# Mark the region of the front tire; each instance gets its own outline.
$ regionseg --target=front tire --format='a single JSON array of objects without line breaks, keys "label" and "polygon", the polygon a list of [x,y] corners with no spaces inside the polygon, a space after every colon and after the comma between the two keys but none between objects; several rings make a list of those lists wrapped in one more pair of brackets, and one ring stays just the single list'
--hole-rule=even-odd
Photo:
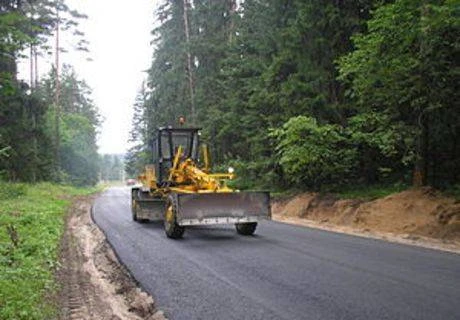
[{"label": "front tire", "polygon": [[239,234],[248,236],[249,235],[253,235],[255,231],[257,226],[257,222],[252,222],[250,223],[236,223],[235,225],[237,233]]},{"label": "front tire", "polygon": [[175,239],[183,238],[182,237],[184,233],[185,229],[184,227],[177,224],[177,208],[176,203],[174,197],[170,196],[167,202],[165,215],[164,220],[164,226],[165,232],[168,238]]}]

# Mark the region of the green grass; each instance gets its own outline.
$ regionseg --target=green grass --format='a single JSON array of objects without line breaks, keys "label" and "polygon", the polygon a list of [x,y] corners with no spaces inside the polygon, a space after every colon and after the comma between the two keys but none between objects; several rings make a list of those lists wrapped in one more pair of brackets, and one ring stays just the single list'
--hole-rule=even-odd
[{"label": "green grass", "polygon": [[299,189],[288,189],[284,190],[275,190],[270,192],[270,195],[273,200],[277,201],[281,201],[290,199],[298,195],[308,191],[303,190]]},{"label": "green grass", "polygon": [[373,200],[379,198],[385,197],[391,194],[400,192],[406,190],[409,186],[402,184],[397,184],[393,185],[385,185],[363,186],[356,186],[348,188],[344,188],[333,193],[341,199],[352,199]]},{"label": "green grass", "polygon": [[[335,196],[340,199],[359,199],[367,201],[387,196],[391,194],[400,192],[406,190],[409,186],[402,184],[397,184],[395,185],[379,185],[363,186],[343,187],[333,190],[324,190],[318,193],[323,194],[331,194]],[[296,189],[286,189],[288,190],[276,191],[271,193],[271,197],[275,200],[282,200],[289,199],[295,196],[308,191],[304,190]]]},{"label": "green grass", "polygon": [[460,201],[460,184],[456,184],[446,189],[443,193],[447,196],[452,197],[459,201]]},{"label": "green grass", "polygon": [[57,314],[51,298],[56,289],[53,273],[57,265],[59,244],[64,226],[64,216],[71,202],[71,197],[88,195],[101,189],[97,188],[77,188],[66,186],[59,186],[48,183],[43,183],[34,185],[24,184],[13,184],[0,182],[0,319],[51,319]]}]

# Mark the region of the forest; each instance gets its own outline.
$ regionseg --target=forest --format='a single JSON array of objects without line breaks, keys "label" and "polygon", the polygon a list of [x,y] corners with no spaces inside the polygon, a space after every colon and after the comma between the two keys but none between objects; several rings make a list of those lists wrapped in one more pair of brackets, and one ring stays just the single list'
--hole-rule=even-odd
[{"label": "forest", "polygon": [[[86,185],[93,185],[99,181],[100,167],[107,162],[106,158],[100,157],[97,152],[96,139],[101,120],[98,110],[91,98],[92,90],[84,80],[79,78],[72,66],[60,63],[59,54],[71,50],[89,52],[84,33],[79,30],[79,21],[86,19],[85,15],[69,8],[63,0],[31,0],[27,1],[11,0],[1,0],[0,5],[0,180],[16,182],[33,182],[48,181],[81,186]],[[30,65],[30,82],[18,81],[18,63],[22,58]],[[47,56],[56,57],[50,72],[45,77],[38,74],[38,64],[43,62]],[[72,35],[73,43],[71,49],[59,43],[59,32],[66,32]]]},{"label": "forest", "polygon": [[[323,318],[404,318],[454,317],[458,308],[458,264],[453,252],[460,253],[460,40],[460,0],[148,0],[128,2],[86,0],[0,0],[0,319],[133,318],[161,319],[178,306],[180,315],[202,318],[253,317],[305,318],[308,311],[326,310]],[[128,144],[112,136],[117,146],[130,145],[127,154],[98,154],[97,141],[107,109],[122,116],[123,126],[129,114],[110,103],[97,107],[88,81],[79,76],[78,65],[67,64],[64,53],[91,55],[89,38],[81,29],[88,16],[68,6],[68,2],[90,9],[94,32],[120,46],[117,59],[110,60],[106,51],[95,60],[108,62],[108,75],[127,88],[132,83],[121,67],[141,60],[138,47],[128,45],[137,16],[124,12],[147,2],[157,8],[150,13],[151,29],[137,31],[150,36],[153,55],[145,66],[144,79],[128,100],[113,98],[134,111]],[[229,192],[226,182],[221,185],[194,172],[194,187],[183,176],[145,194],[141,188],[116,188],[97,196],[112,181],[126,180],[127,185],[153,160],[152,143],[157,126],[180,126],[178,118],[186,118],[185,127],[202,127],[200,139],[210,147],[212,172],[235,172],[236,179],[228,182],[230,189],[262,190],[264,215],[254,215],[260,208],[253,195]],[[198,218],[182,220],[193,225],[236,221],[237,234],[233,237],[225,227],[191,227],[182,242],[164,241],[183,234],[185,224],[176,219],[188,202]],[[156,219],[164,216],[165,236],[159,223],[145,224],[142,204],[159,211]],[[301,291],[298,285],[311,281],[306,271],[324,269],[326,278],[316,278]],[[194,299],[196,290],[221,296],[218,300]],[[257,237],[244,239],[240,235],[252,235],[259,219],[276,219],[277,223],[261,222]],[[326,291],[335,274],[348,285]],[[287,279],[275,277],[279,270],[301,270]],[[157,295],[174,298],[169,303],[155,305]],[[184,261],[200,261],[200,268],[188,268]],[[402,281],[407,290],[395,292],[395,281]],[[100,21],[109,14],[116,25]],[[363,297],[377,302],[363,305]],[[153,251],[148,236],[157,241]],[[427,246],[412,251],[408,245]],[[184,172],[194,167],[185,161]],[[395,246],[375,239],[401,243]],[[437,254],[433,249],[452,251]],[[309,228],[290,227],[291,223]]]},{"label": "forest", "polygon": [[335,190],[352,186],[395,185],[430,185],[443,189],[458,184],[460,176],[460,133],[459,80],[459,26],[460,2],[456,0],[381,0],[329,1],[293,0],[175,0],[162,2],[155,14],[157,22],[151,33],[154,52],[146,83],[141,84],[134,106],[135,112],[130,140],[134,145],[129,151],[125,168],[129,174],[140,171],[151,159],[150,142],[157,126],[177,125],[178,116],[185,116],[188,126],[202,127],[202,138],[211,148],[215,168],[235,167],[238,178],[235,183],[241,188]]},{"label": "forest", "polygon": [[[179,116],[186,116],[188,126],[203,127],[202,140],[210,146],[215,168],[235,167],[238,177],[235,183],[241,188],[334,190],[349,186],[394,185],[431,185],[442,189],[458,184],[460,173],[460,148],[459,65],[459,1],[405,0],[388,1],[232,0],[161,0],[153,16],[152,44],[154,52],[145,83],[141,83],[134,106],[134,117],[125,169],[129,176],[136,176],[151,159],[150,142],[157,126],[176,125]],[[2,0],[0,8],[0,178],[9,181],[53,181],[83,185],[94,184],[104,173],[100,169],[105,157],[98,156],[96,140],[101,118],[91,96],[91,89],[70,65],[61,65],[58,60],[47,75],[38,77],[37,58],[67,50],[54,42],[57,30],[73,33],[74,48],[83,52],[88,51],[85,35],[77,28],[85,15],[69,8],[63,0]],[[26,83],[17,79],[19,59],[30,62],[30,82]]]}]

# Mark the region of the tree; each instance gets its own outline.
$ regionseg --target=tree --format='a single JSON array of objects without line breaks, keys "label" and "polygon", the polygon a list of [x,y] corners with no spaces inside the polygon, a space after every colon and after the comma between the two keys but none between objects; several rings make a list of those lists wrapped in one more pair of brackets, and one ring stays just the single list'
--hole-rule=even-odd
[{"label": "tree", "polygon": [[[355,100],[362,111],[387,112],[393,118],[403,122],[407,130],[411,131],[413,144],[409,146],[414,156],[411,162],[415,166],[414,175],[414,184],[436,183],[440,171],[450,169],[448,175],[442,175],[446,182],[458,181],[459,167],[453,163],[459,154],[458,147],[460,115],[455,102],[459,100],[458,85],[458,69],[455,57],[458,46],[459,22],[456,14],[457,6],[456,1],[432,1],[398,0],[393,3],[379,7],[368,24],[368,33],[358,35],[354,37],[356,50],[340,59],[341,79],[349,82],[350,86],[349,96]],[[440,158],[439,154],[451,154]]]},{"label": "tree", "polygon": [[407,181],[412,167],[416,164],[418,176],[437,186],[458,181],[460,171],[459,112],[455,104],[458,99],[458,68],[454,62],[458,51],[458,13],[455,0],[439,1],[396,0],[324,1],[247,0],[238,3],[230,0],[198,0],[188,7],[189,0],[164,1],[157,14],[162,22],[153,30],[155,50],[145,92],[135,103],[136,113],[133,133],[137,132],[136,142],[126,157],[132,175],[151,159],[149,148],[155,127],[175,124],[179,116],[191,117],[190,101],[195,102],[197,124],[203,127],[202,140],[211,145],[213,162],[219,166],[232,163],[241,175],[237,182],[244,187],[286,188],[293,184],[316,189],[352,183],[369,184]]},{"label": "tree", "polygon": [[[61,97],[61,110],[62,114],[59,118],[59,126],[61,129],[59,148],[59,169],[56,173],[55,179],[59,181],[69,182],[78,185],[93,184],[97,183],[99,170],[96,140],[97,133],[97,129],[100,124],[100,118],[98,111],[91,98],[91,90],[84,80],[80,80],[71,66],[65,65],[62,73],[60,77],[60,83],[62,84]],[[43,101],[48,105],[52,105],[54,100],[55,81],[56,73],[54,68],[48,76],[43,79],[38,93]],[[48,110],[48,127],[50,136],[54,136],[55,107]]]},{"label": "tree", "polygon": [[277,151],[280,156],[280,163],[288,176],[288,180],[298,186],[303,185],[314,189],[319,188],[324,185],[338,185],[347,183],[355,163],[357,155],[355,150],[350,147],[341,127],[337,125],[319,125],[314,118],[302,116],[298,116],[285,123],[281,129],[274,130],[272,134],[278,141]]},{"label": "tree", "polygon": [[[51,139],[53,135],[53,127],[50,122],[50,115],[54,114],[58,118],[58,113],[53,111],[48,98],[44,97],[43,90],[35,90],[38,83],[37,75],[33,75],[33,60],[36,68],[38,51],[47,52],[49,48],[47,42],[59,23],[63,29],[75,32],[78,24],[75,20],[85,16],[71,9],[61,0],[28,0],[24,1],[12,0],[8,0],[0,2],[0,132],[6,145],[10,147],[7,157],[0,158],[0,170],[4,172],[4,176],[10,180],[33,181],[58,179],[53,173],[60,172],[53,167],[57,162],[56,157],[52,158],[53,144]],[[16,80],[17,71],[16,62],[18,58],[23,57],[25,48],[31,48],[31,85]],[[78,47],[84,49],[85,40],[80,39]],[[55,92],[47,92],[48,97],[54,96]],[[56,9],[61,12],[60,19],[56,15]],[[75,37],[80,38],[84,34],[80,33]]]},{"label": "tree", "polygon": [[104,154],[101,158],[101,180],[106,181],[122,181],[123,177],[124,177],[123,172],[124,168],[123,157],[122,155],[110,154]]},{"label": "tree", "polygon": [[149,115],[150,109],[145,105],[148,98],[148,94],[145,87],[144,82],[138,93],[134,105],[134,111],[132,123],[132,127],[130,133],[130,137],[128,142],[132,145],[125,156],[124,162],[125,164],[125,170],[128,176],[135,177],[143,170],[145,165],[151,162],[152,156],[150,150],[151,139],[154,130],[151,126],[151,119]]}]

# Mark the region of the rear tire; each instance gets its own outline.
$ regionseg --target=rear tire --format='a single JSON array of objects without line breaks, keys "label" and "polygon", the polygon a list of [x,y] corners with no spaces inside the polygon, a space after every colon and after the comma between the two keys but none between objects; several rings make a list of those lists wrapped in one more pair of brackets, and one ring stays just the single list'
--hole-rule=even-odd
[{"label": "rear tire", "polygon": [[252,222],[250,223],[236,223],[235,225],[237,233],[243,235],[253,235],[255,231],[257,226],[257,222]]},{"label": "rear tire", "polygon": [[140,222],[139,221],[137,217],[137,212],[135,207],[133,208],[132,209],[132,220],[136,222]]},{"label": "rear tire", "polygon": [[136,189],[132,189],[131,194],[131,203],[132,219],[133,221],[138,222],[137,213],[137,205],[136,200],[138,199],[137,195],[137,191]]},{"label": "rear tire", "polygon": [[183,238],[182,237],[185,231],[185,227],[181,226],[177,224],[177,209],[174,197],[170,196],[168,198],[164,220],[164,226],[165,232],[168,238],[175,239]]}]

